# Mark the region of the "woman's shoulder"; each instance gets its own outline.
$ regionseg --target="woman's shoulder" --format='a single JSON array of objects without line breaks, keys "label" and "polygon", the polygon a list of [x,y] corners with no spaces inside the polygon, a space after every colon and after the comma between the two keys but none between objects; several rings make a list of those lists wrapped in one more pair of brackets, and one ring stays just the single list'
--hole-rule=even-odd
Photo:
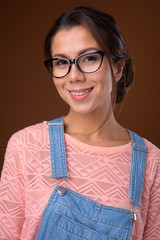
[{"label": "woman's shoulder", "polygon": [[154,153],[152,154],[156,153],[160,154],[160,149],[158,147],[148,140],[144,138],[145,145],[147,146],[149,154],[150,153]]},{"label": "woman's shoulder", "polygon": [[147,153],[147,163],[149,167],[149,168],[153,170],[154,166],[155,168],[155,169],[159,166],[160,162],[160,149],[155,145],[153,143],[146,139],[144,139],[145,144],[147,147],[148,148]]},{"label": "woman's shoulder", "polygon": [[16,132],[10,137],[9,141],[9,145],[24,144],[32,144],[44,141],[46,140],[47,132],[47,122],[45,121],[40,123],[39,123],[29,126],[26,127]]}]

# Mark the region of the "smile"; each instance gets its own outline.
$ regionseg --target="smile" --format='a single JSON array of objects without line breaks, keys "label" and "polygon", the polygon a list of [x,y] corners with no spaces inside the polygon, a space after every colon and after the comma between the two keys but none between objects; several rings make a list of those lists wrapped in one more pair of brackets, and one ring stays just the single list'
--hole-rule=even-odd
[{"label": "smile", "polygon": [[[79,90],[79,91],[70,91],[71,94],[75,96],[81,96],[89,92],[92,91],[93,88],[88,89],[84,91]],[[81,91],[81,92],[80,92]]]},{"label": "smile", "polygon": [[69,91],[70,95],[71,96],[73,100],[78,101],[83,101],[89,97],[94,87],[90,87],[92,88],[88,88],[76,90],[71,90]]}]

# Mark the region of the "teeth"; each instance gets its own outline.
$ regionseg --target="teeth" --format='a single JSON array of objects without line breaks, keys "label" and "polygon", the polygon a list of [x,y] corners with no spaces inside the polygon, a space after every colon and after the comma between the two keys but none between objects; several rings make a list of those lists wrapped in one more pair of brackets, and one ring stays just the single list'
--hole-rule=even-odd
[{"label": "teeth", "polygon": [[80,96],[85,94],[91,91],[93,89],[89,89],[83,92],[73,92],[71,91],[72,96],[73,95]]}]

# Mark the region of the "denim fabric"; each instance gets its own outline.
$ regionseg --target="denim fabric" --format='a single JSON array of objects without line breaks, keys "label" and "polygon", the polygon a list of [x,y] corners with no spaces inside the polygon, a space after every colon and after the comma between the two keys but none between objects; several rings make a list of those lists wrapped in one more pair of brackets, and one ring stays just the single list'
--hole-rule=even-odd
[{"label": "denim fabric", "polygon": [[141,197],[142,193],[144,176],[145,168],[146,156],[147,152],[147,148],[144,143],[144,139],[140,137],[136,134],[135,133],[128,130],[130,134],[132,141],[131,160],[130,176],[129,189],[129,198],[130,202],[140,208],[141,208]]},{"label": "denim fabric", "polygon": [[[129,240],[135,219],[133,219],[134,213],[130,210],[119,208],[103,205],[69,189],[59,186],[57,186],[54,190],[47,204],[43,214],[40,227],[37,235],[36,240],[49,240],[53,239],[64,240],[78,240],[82,239],[89,240],[111,240],[118,239]],[[145,166],[146,154],[147,149],[144,143],[144,140],[136,134],[128,130],[131,136],[132,140],[131,169],[130,167],[129,197],[130,202],[138,207],[141,207],[140,203],[142,191]],[[52,177],[55,178],[68,177],[67,168],[64,137],[63,124],[63,117],[49,122],[48,121],[51,153]]]},{"label": "denim fabric", "polygon": [[[54,178],[58,178],[67,177],[68,175],[67,171],[66,156],[65,151],[64,132],[63,121],[63,117],[59,118],[54,120],[55,121],[50,121],[48,124],[49,133],[50,139],[50,144],[51,162],[51,166],[52,172],[51,177]],[[58,160],[61,159],[61,161]]]}]

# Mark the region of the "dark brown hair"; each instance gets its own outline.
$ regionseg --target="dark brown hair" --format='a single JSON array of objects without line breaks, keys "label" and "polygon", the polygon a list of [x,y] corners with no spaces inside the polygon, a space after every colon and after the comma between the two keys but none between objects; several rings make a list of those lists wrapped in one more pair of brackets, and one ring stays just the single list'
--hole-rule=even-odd
[{"label": "dark brown hair", "polygon": [[51,58],[51,44],[52,40],[56,33],[63,29],[68,29],[77,26],[81,25],[87,28],[95,39],[99,45],[103,50],[108,58],[111,65],[111,61],[116,65],[121,59],[125,59],[125,65],[123,71],[121,79],[116,83],[115,94],[114,98],[116,103],[122,102],[127,93],[129,88],[132,86],[134,79],[134,73],[132,60],[128,53],[126,52],[125,47],[125,43],[121,33],[117,24],[113,17],[110,15],[91,8],[85,7],[77,7],[72,9],[67,12],[63,13],[55,22],[48,34],[45,40],[44,50],[47,58]]}]

